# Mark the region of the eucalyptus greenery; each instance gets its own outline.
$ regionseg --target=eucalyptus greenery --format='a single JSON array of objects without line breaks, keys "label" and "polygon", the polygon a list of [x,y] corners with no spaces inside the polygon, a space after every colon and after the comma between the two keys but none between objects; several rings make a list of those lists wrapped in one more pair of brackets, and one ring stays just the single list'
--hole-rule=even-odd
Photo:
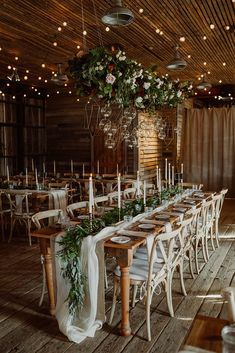
[{"label": "eucalyptus greenery", "polygon": [[[59,242],[61,249],[57,254],[61,260],[62,266],[61,270],[63,277],[69,281],[71,287],[67,299],[70,313],[74,314],[79,312],[83,305],[87,286],[87,275],[83,272],[81,264],[81,248],[83,239],[89,235],[95,235],[106,226],[115,225],[118,221],[123,220],[125,215],[130,215],[135,216],[144,212],[144,203],[142,198],[139,198],[130,202],[125,202],[121,209],[116,208],[104,214],[101,218],[93,219],[92,222],[88,219],[83,221],[81,225],[71,226],[66,229],[64,235]],[[155,195],[151,198],[147,199],[146,204],[147,207],[155,207],[160,204],[160,200],[166,200],[182,190],[177,186],[170,189],[163,189],[160,195]]]}]

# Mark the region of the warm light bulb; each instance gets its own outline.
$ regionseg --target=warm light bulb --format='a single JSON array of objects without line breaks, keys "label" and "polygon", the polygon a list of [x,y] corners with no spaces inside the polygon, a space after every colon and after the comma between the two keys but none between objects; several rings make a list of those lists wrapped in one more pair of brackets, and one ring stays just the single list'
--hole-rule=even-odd
[{"label": "warm light bulb", "polygon": [[57,46],[57,42],[55,42],[57,41],[53,42],[53,46]]},{"label": "warm light bulb", "polygon": [[47,94],[47,98],[51,97],[49,96],[51,95]]},{"label": "warm light bulb", "polygon": [[81,101],[79,100],[81,99],[77,98],[77,102]]},{"label": "warm light bulb", "polygon": [[190,54],[186,57],[191,58],[191,55]]},{"label": "warm light bulb", "polygon": [[159,31],[161,32],[158,34],[163,35],[163,31]]},{"label": "warm light bulb", "polygon": [[203,39],[204,40],[208,39],[207,38],[204,34]]},{"label": "warm light bulb", "polygon": [[87,35],[87,31],[85,29],[83,32],[84,37],[85,36]]},{"label": "warm light bulb", "polygon": [[143,8],[140,8],[139,11],[139,13],[143,13],[144,12]]},{"label": "warm light bulb", "polygon": [[45,63],[42,63],[41,66],[43,68],[45,68],[46,64],[45,66]]},{"label": "warm light bulb", "polygon": [[181,41],[179,42],[185,42],[185,37],[183,36],[182,37],[181,36],[179,40]]},{"label": "warm light bulb", "polygon": [[15,59],[17,61],[20,59],[16,56]]},{"label": "warm light bulb", "polygon": [[226,62],[223,62],[223,66],[226,66]]},{"label": "warm light bulb", "polygon": [[61,92],[58,91],[55,93],[59,94]]},{"label": "warm light bulb", "polygon": [[63,23],[64,28],[66,25],[67,27],[67,22],[65,20]]},{"label": "warm light bulb", "polygon": [[219,83],[222,83],[222,80],[219,80]]},{"label": "warm light bulb", "polygon": [[205,62],[202,64],[205,66],[208,64]]},{"label": "warm light bulb", "polygon": [[213,29],[215,28],[215,25],[214,24],[210,24],[210,28]]},{"label": "warm light bulb", "polygon": [[40,76],[39,75],[38,80],[41,80],[43,78]]},{"label": "warm light bulb", "polygon": [[46,83],[49,81],[46,79],[43,81]]},{"label": "warm light bulb", "polygon": [[77,49],[80,49],[80,45],[77,45]]},{"label": "warm light bulb", "polygon": [[209,72],[208,70],[207,74],[211,74],[210,70]]},{"label": "warm light bulb", "polygon": [[8,68],[10,71],[12,67],[9,65],[8,64]]},{"label": "warm light bulb", "polygon": [[225,28],[226,30],[230,30],[230,26],[228,24]]},{"label": "warm light bulb", "polygon": [[72,94],[72,91],[69,91],[69,94]]},{"label": "warm light bulb", "polygon": [[28,76],[24,76],[24,80],[28,80]]},{"label": "warm light bulb", "polygon": [[60,27],[58,27],[58,31],[62,31],[62,28]]},{"label": "warm light bulb", "polygon": [[27,97],[27,95],[25,94],[22,96]]},{"label": "warm light bulb", "polygon": [[105,28],[106,32],[110,31],[110,29],[111,28],[107,27]]},{"label": "warm light bulb", "polygon": [[15,99],[17,97],[13,96],[12,95],[12,99]]},{"label": "warm light bulb", "polygon": [[29,70],[27,68],[26,73],[29,73]]},{"label": "warm light bulb", "polygon": [[160,29],[158,27],[156,30],[156,33],[160,33]]}]

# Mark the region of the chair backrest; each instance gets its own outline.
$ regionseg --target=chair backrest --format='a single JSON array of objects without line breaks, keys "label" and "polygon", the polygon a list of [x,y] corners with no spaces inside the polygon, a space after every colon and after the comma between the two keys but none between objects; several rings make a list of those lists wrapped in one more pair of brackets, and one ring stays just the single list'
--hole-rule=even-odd
[{"label": "chair backrest", "polygon": [[178,257],[178,253],[175,252],[175,247],[178,247],[178,244],[181,243],[180,240],[182,228],[180,224],[173,230],[168,232],[157,234],[154,238],[153,245],[151,250],[149,267],[148,280],[148,286],[151,285],[151,282],[154,281],[154,265],[156,258],[157,250],[156,252],[157,246],[161,253],[161,257],[163,260],[163,265],[165,268],[166,273],[173,267],[175,266],[175,261],[177,261]]},{"label": "chair backrest", "polygon": [[198,190],[201,190],[203,188],[203,184],[199,184],[191,182],[184,182],[180,184],[183,188],[194,188]]},{"label": "chair backrest", "polygon": [[115,192],[108,193],[108,196],[107,194],[109,201],[109,205],[111,205],[115,203],[117,203],[118,197],[118,191],[113,191]]},{"label": "chair backrest", "polygon": [[223,196],[223,194],[219,193],[217,194],[212,196],[212,198],[214,202],[215,214],[214,212],[215,218],[219,219],[218,218],[220,217],[220,213],[222,208]]},{"label": "chair backrest", "polygon": [[39,212],[37,213],[32,216],[32,221],[35,225],[37,229],[41,229],[41,228],[46,226],[49,225],[44,222],[41,221],[47,219],[48,221],[53,218],[54,218],[54,221],[57,221],[64,216],[63,213],[64,212],[60,209],[52,209],[54,210],[50,210]]},{"label": "chair backrest", "polygon": [[220,192],[222,195],[221,210],[222,208],[225,196],[228,191],[228,189],[222,189]]},{"label": "chair backrest", "polygon": [[190,215],[191,213],[193,217],[192,221],[192,225],[191,228],[193,237],[196,237],[198,234],[200,227],[200,223],[202,208],[201,204],[199,207],[190,210]]},{"label": "chair backrest", "polygon": [[79,210],[83,212],[81,213],[88,213],[88,201],[81,201],[79,202],[73,203],[67,206],[67,212],[69,216],[73,218],[74,217],[75,217],[74,211],[79,211]]},{"label": "chair backrest", "polygon": [[126,188],[123,192],[123,196],[124,200],[129,199],[134,199],[136,195],[137,189],[134,187],[130,187],[132,188]]},{"label": "chair backrest", "polygon": [[179,238],[181,247],[183,248],[188,247],[190,242],[191,242],[191,238],[193,235],[193,222],[194,216],[191,212],[191,214],[187,214],[183,220],[178,223],[182,228],[182,230]]},{"label": "chair backrest", "polygon": [[67,181],[63,181],[61,182],[52,182],[48,184],[49,191],[50,190],[64,188],[65,188],[68,183]]},{"label": "chair backrest", "polygon": [[21,215],[25,214],[29,214],[30,210],[29,201],[29,197],[33,196],[32,195],[32,193],[18,190],[20,191],[18,191],[13,193],[8,193],[6,194],[10,204],[10,207],[12,211],[15,214]]},{"label": "chair backrest", "polygon": [[94,198],[94,206],[96,207],[100,206],[98,205],[101,204],[103,206],[107,205],[109,201],[109,199],[108,195],[104,195],[106,196],[98,196]]}]

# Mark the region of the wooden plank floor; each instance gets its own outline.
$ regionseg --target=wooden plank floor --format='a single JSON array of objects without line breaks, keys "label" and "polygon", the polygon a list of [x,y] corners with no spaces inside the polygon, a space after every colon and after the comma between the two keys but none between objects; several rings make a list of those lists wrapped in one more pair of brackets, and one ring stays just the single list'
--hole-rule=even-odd
[{"label": "wooden plank floor", "polygon": [[[34,352],[41,353],[110,353],[154,353],[173,353],[178,352],[189,330],[193,319],[197,313],[215,317],[226,317],[226,309],[220,296],[221,288],[235,283],[235,215],[234,211],[235,200],[226,200],[221,217],[220,232],[223,237],[220,247],[211,256],[209,261],[204,267],[199,276],[192,279],[186,270],[185,277],[185,284],[188,293],[187,297],[183,297],[180,292],[179,281],[176,274],[174,281],[173,301],[175,312],[175,318],[169,318],[165,297],[163,293],[154,297],[151,316],[152,342],[146,342],[145,308],[140,302],[131,310],[130,317],[132,329],[132,335],[126,338],[118,335],[118,325],[120,321],[120,307],[118,304],[112,328],[106,324],[101,330],[97,332],[95,338],[90,338],[78,345],[68,341],[59,331],[56,320],[49,315],[47,309],[47,298],[45,298],[42,308],[38,306],[42,281],[38,244],[29,247],[26,238],[22,240],[19,236],[14,238],[11,244],[0,242],[0,353],[30,353]],[[108,317],[112,295],[111,285],[106,294],[107,317]]]}]

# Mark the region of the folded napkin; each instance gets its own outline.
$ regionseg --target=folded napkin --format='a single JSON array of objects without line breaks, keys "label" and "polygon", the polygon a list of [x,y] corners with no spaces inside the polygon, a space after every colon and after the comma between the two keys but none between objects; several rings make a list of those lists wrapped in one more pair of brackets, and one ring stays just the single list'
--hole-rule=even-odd
[{"label": "folded napkin", "polygon": [[170,212],[166,213],[169,214],[171,216],[177,216],[180,220],[181,221],[183,220],[185,211],[184,209],[182,213],[182,211],[174,210],[172,211],[174,212]]},{"label": "folded napkin", "polygon": [[183,213],[184,214],[188,209],[188,208],[174,207],[173,210],[174,212],[180,214],[178,213]]},{"label": "folded napkin", "polygon": [[117,234],[129,236],[142,237],[146,238],[146,235],[147,237],[149,233],[148,232],[138,231],[129,230],[125,229],[120,229],[122,230],[118,230],[117,233]]}]

